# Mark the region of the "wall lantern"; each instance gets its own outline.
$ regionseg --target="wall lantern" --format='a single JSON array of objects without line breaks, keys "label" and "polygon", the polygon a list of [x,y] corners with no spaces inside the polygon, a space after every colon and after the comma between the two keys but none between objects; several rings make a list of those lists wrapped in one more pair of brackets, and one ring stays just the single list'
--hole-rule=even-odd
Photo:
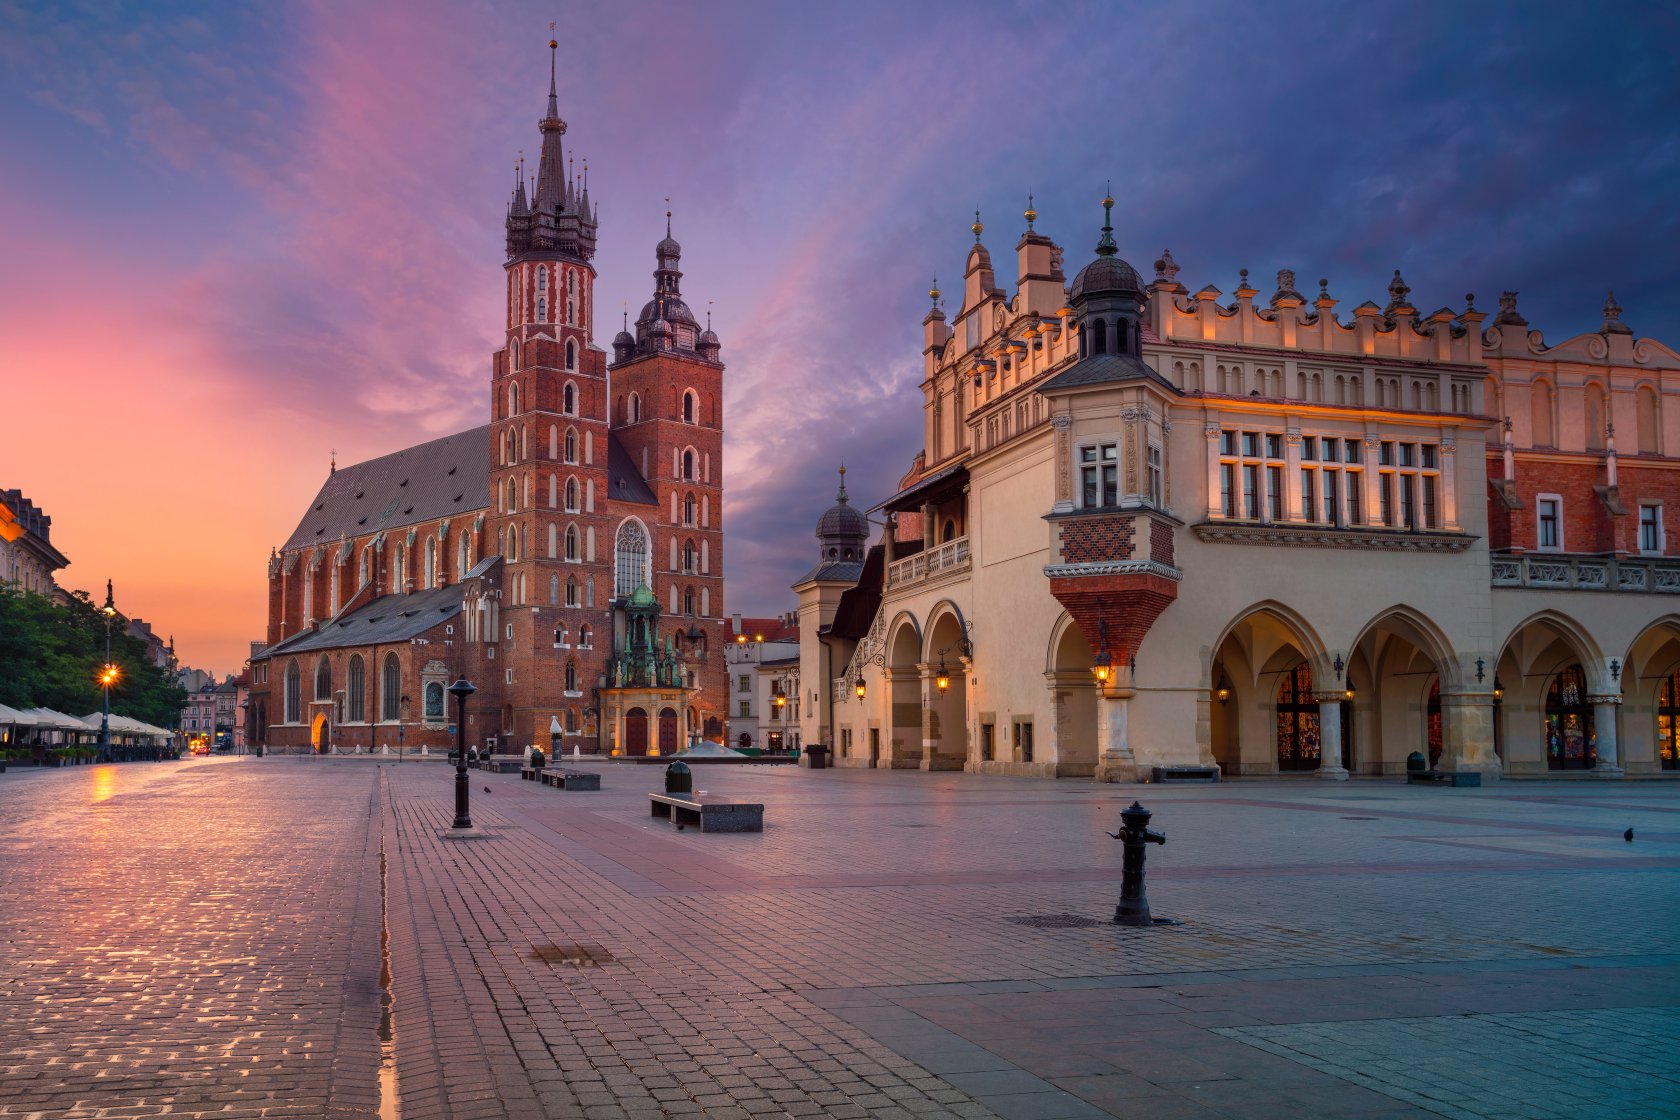
[{"label": "wall lantern", "polygon": [[747,638],[744,633],[737,636],[737,643],[743,645],[747,642]]},{"label": "wall lantern", "polygon": [[864,699],[866,694],[866,682],[860,674],[854,681],[854,690],[857,697],[860,701]]},{"label": "wall lantern", "polygon": [[1494,685],[1493,696],[1496,703],[1502,701],[1504,692],[1502,683],[1496,674]]},{"label": "wall lantern", "polygon": [[942,695],[947,691],[950,685],[950,677],[941,653],[941,658],[935,681],[935,687]]},{"label": "wall lantern", "polygon": [[1222,705],[1227,704],[1231,698],[1232,692],[1231,686],[1227,676],[1221,671],[1220,679],[1214,690],[1214,698]]},{"label": "wall lantern", "polygon": [[778,684],[773,691],[772,699],[778,710],[784,707],[787,699],[779,684]]},{"label": "wall lantern", "polygon": [[1092,672],[1095,679],[1099,684],[1106,684],[1110,678],[1112,659],[1107,650],[1099,650],[1093,660]]},{"label": "wall lantern", "polygon": [[1355,700],[1356,696],[1356,691],[1352,686],[1350,681],[1349,686],[1345,691],[1344,697],[1347,702],[1351,702]]}]

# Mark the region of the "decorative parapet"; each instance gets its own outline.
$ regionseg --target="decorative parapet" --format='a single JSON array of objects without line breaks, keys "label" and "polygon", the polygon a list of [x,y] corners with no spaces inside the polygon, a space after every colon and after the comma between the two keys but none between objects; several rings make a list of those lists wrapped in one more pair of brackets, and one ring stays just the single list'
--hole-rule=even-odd
[{"label": "decorative parapet", "polygon": [[887,587],[897,587],[921,581],[931,576],[966,569],[970,566],[970,551],[968,538],[963,536],[935,548],[927,549],[895,562],[888,571]]},{"label": "decorative parapet", "polygon": [[1046,577],[1053,579],[1074,577],[1145,574],[1157,575],[1173,581],[1181,581],[1183,574],[1181,569],[1151,560],[1120,560],[1046,565],[1043,570]]},{"label": "decorative parapet", "polygon": [[1372,528],[1335,528],[1247,522],[1226,522],[1210,521],[1191,526],[1192,532],[1202,541],[1250,545],[1409,552],[1454,553],[1465,551],[1478,538],[1472,534],[1437,532],[1419,532]]},{"label": "decorative parapet", "polygon": [[1491,561],[1491,583],[1493,587],[1519,587],[1535,589],[1680,593],[1680,564],[1652,559],[1540,555],[1494,556]]}]

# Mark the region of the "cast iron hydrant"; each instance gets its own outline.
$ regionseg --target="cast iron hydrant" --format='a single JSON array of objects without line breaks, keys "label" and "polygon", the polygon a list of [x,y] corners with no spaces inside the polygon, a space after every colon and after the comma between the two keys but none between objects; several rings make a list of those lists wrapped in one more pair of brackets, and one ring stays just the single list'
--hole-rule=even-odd
[{"label": "cast iron hydrant", "polygon": [[1115,913],[1115,924],[1131,926],[1149,926],[1153,924],[1145,891],[1145,871],[1146,847],[1148,843],[1164,844],[1167,837],[1148,828],[1152,813],[1135,801],[1121,815],[1122,824],[1120,832],[1107,834],[1123,843],[1123,873],[1121,897]]}]

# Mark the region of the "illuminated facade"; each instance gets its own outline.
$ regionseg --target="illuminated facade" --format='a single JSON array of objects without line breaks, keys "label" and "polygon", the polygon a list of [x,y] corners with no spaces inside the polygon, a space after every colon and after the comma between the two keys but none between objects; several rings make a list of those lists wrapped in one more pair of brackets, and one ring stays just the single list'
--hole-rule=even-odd
[{"label": "illuminated facade", "polygon": [[504,344],[491,358],[489,424],[333,472],[270,565],[268,641],[252,660],[252,741],[294,749],[370,750],[452,746],[455,712],[444,696],[449,681],[465,675],[479,688],[466,707],[468,741],[515,753],[536,746],[641,754],[675,751],[696,736],[722,740],[726,681],[722,655],[722,367],[718,336],[698,323],[681,296],[680,246],[669,233],[655,246],[654,292],[634,326],[617,334],[610,354],[595,342],[596,220],[586,176],[574,176],[566,163],[553,74],[533,189],[520,177],[506,215]]},{"label": "illuminated facade", "polygon": [[1268,299],[1243,275],[1230,299],[1211,285],[1191,293],[1168,252],[1147,281],[1120,257],[1107,221],[1093,260],[1068,282],[1060,248],[1036,230],[1029,209],[1013,293],[999,286],[977,221],[957,311],[947,319],[937,287],[924,322],[924,443],[896,493],[876,507],[889,527],[854,564],[823,561],[799,582],[806,741],[834,744],[836,763],[1130,780],[1163,765],[1218,766],[1227,774],[1400,774],[1414,751],[1440,769],[1518,776],[1574,771],[1603,775],[1680,773],[1674,735],[1680,701],[1680,542],[1667,538],[1664,513],[1680,504],[1680,355],[1628,331],[1612,295],[1600,330],[1549,347],[1504,294],[1492,319],[1473,305],[1420,313],[1397,271],[1384,306],[1368,301],[1342,313],[1324,281],[1308,296],[1284,269]]}]

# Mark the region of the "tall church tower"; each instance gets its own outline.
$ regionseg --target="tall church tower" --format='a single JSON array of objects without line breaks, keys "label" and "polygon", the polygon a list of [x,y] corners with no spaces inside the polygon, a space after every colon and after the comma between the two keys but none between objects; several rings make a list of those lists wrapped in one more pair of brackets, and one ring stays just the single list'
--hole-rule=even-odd
[{"label": "tall church tower", "polygon": [[[586,606],[583,567],[597,560],[611,532],[607,518],[596,510],[607,496],[607,381],[605,353],[593,345],[593,293],[597,216],[584,181],[571,176],[562,146],[567,124],[558,115],[554,70],[557,43],[551,40],[551,81],[546,113],[540,124],[542,143],[533,197],[528,200],[522,171],[507,214],[505,345],[493,363],[489,533],[485,542],[505,559],[504,606],[539,604]],[[568,604],[568,583],[575,579],[577,602]]]},{"label": "tall church tower", "polygon": [[626,328],[614,339],[612,433],[659,499],[660,511],[654,534],[652,587],[695,672],[694,685],[704,692],[698,706],[707,722],[724,717],[726,672],[721,652],[723,605],[722,452],[722,365],[718,336],[708,327],[702,328],[681,296],[680,244],[672,237],[668,212],[666,236],[655,248],[654,292],[638,316],[633,337]]}]

